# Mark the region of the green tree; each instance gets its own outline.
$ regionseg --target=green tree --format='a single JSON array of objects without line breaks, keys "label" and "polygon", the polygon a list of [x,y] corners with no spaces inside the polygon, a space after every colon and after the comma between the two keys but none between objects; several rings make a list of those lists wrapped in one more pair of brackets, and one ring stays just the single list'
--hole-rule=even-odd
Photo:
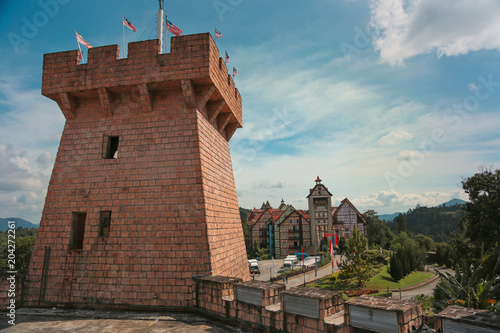
[{"label": "green tree", "polygon": [[320,251],[325,252],[329,252],[330,246],[330,239],[329,241],[328,237],[323,237],[320,242],[320,246],[319,247]]},{"label": "green tree", "polygon": [[402,232],[409,233],[407,228],[406,221],[406,215],[400,214],[394,219],[395,226],[394,229],[394,233],[398,234]]},{"label": "green tree", "polygon": [[438,245],[437,243],[436,254],[436,263],[441,266],[444,265],[449,265],[449,253],[448,244],[444,243],[439,243]]},{"label": "green tree", "polygon": [[388,268],[388,271],[394,281],[398,282],[403,276],[403,271],[402,262],[400,256],[401,255],[397,255],[397,251],[396,253],[391,253],[390,260],[390,264]]},{"label": "green tree", "polygon": [[252,233],[252,230],[248,223],[248,220],[245,218],[242,222],[242,226],[244,237],[247,254],[247,256],[251,257],[253,253]]},{"label": "green tree", "polygon": [[10,249],[6,232],[1,232],[2,234],[0,238],[0,270],[4,273],[8,271],[12,271],[9,266],[9,249],[15,255],[15,269],[20,276],[28,273],[30,260],[37,235],[36,229],[32,228],[33,230],[20,227],[16,231],[15,248],[11,245]]},{"label": "green tree", "polygon": [[470,241],[463,233],[452,233],[448,246],[449,250],[448,253],[448,257],[449,261],[453,267],[458,264],[460,265],[464,261],[470,264],[473,263],[478,264],[475,258],[481,258],[481,253],[480,249],[476,248]]},{"label": "green tree", "polygon": [[466,213],[462,220],[461,225],[464,234],[476,247],[481,248],[484,252],[493,251],[497,253],[497,261],[496,268],[499,269],[500,251],[500,168],[494,171],[484,168],[473,176],[462,181],[462,185],[465,192],[469,197],[469,202],[466,203],[464,209]]},{"label": "green tree", "polygon": [[365,212],[365,217],[367,224],[367,233],[368,243],[371,248],[375,246],[379,246],[382,248],[386,249],[390,246],[390,241],[392,238],[392,233],[389,227],[383,221],[379,219],[377,213],[373,210],[369,210]]},{"label": "green tree", "polygon": [[338,245],[340,252],[343,252],[347,250],[347,245],[346,238],[343,236],[341,236],[338,241]]},{"label": "green tree", "polygon": [[357,286],[360,287],[366,281],[370,278],[370,270],[371,266],[368,260],[363,259],[363,254],[366,250],[367,245],[367,241],[365,237],[361,231],[356,227],[354,227],[351,237],[348,239],[347,246],[346,258],[344,264],[343,273],[348,276],[355,278],[357,281]]},{"label": "green tree", "polygon": [[414,239],[417,243],[419,247],[425,249],[426,251],[430,251],[435,249],[435,244],[434,240],[430,237],[422,234],[418,234]]},{"label": "green tree", "polygon": [[267,260],[269,257],[269,249],[265,248],[263,248],[257,247],[255,250],[255,256],[258,257],[263,260]]}]

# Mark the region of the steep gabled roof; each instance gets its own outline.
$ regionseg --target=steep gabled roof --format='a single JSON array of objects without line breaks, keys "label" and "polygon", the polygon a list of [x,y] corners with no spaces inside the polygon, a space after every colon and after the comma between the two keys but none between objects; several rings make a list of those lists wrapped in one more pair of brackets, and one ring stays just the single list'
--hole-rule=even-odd
[{"label": "steep gabled roof", "polygon": [[311,189],[310,190],[310,194],[306,197],[308,198],[312,195],[316,188],[320,186],[323,187],[330,196],[333,196],[329,191],[327,187],[325,185],[321,184],[317,184]]},{"label": "steep gabled roof", "polygon": [[349,205],[354,211],[357,215],[359,217],[363,220],[363,223],[366,223],[366,221],[364,217],[356,208],[347,198],[344,198],[338,207],[335,208],[337,209],[333,212],[332,217],[335,218],[341,207],[345,204]]},{"label": "steep gabled roof", "polygon": [[276,224],[280,225],[282,223],[288,218],[291,214],[296,213],[303,217],[308,223],[309,221],[308,216],[306,217],[305,218],[304,211],[300,210],[296,210],[292,205],[289,205],[285,211],[283,211],[283,213],[276,222]]}]

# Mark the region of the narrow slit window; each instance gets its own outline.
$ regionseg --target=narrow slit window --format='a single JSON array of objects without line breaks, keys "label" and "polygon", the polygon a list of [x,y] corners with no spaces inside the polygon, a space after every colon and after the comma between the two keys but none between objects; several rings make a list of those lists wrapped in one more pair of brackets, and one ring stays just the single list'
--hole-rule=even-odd
[{"label": "narrow slit window", "polygon": [[104,158],[109,159],[115,159],[118,157],[119,137],[120,136],[105,136],[105,140],[106,138],[108,139],[104,141],[107,142],[105,151]]},{"label": "narrow slit window", "polygon": [[86,213],[78,212],[74,212],[72,215],[72,220],[70,233],[70,237],[69,250],[79,250],[83,249],[83,243],[84,239],[85,227]]},{"label": "narrow slit window", "polygon": [[111,211],[101,211],[100,214],[98,237],[109,237],[110,224],[111,216]]}]

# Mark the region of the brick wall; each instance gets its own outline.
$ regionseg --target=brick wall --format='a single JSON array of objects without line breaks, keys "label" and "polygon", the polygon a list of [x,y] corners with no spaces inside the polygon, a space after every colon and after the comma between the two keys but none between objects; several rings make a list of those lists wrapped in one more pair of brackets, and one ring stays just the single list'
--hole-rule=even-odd
[{"label": "brick wall", "polygon": [[[224,277],[208,276],[194,278],[194,289],[199,292],[194,294],[195,299],[193,303],[200,312],[209,314],[230,322],[237,323],[243,326],[266,332],[295,332],[316,333],[325,332],[344,333],[343,316],[343,301],[340,293],[321,289],[295,288],[291,291],[285,291],[284,284],[252,281],[242,283],[238,280]],[[298,299],[317,300],[320,316],[317,318],[286,311],[282,301],[285,294],[292,295]],[[246,295],[253,291],[253,295],[260,295],[260,301],[243,297],[240,289],[244,289]],[[339,316],[343,320],[335,322],[335,317]]]},{"label": "brick wall", "polygon": [[[129,44],[129,57],[118,60],[119,49],[117,45],[89,49],[88,64],[78,65],[76,51],[47,54],[44,58],[42,93],[57,102],[66,118],[65,126],[49,186],[26,286],[28,305],[35,305],[39,299],[39,279],[42,275],[47,287],[41,297],[42,305],[98,306],[102,307],[167,306],[192,306],[192,276],[202,274],[217,274],[248,280],[249,274],[228,145],[228,141],[236,129],[241,126],[241,98],[218,55],[217,47],[208,33],[172,38],[171,54],[159,54],[159,42],[154,40]],[[69,251],[72,216],[74,212],[86,213],[82,250]],[[102,158],[107,146],[107,136],[119,136],[118,158]],[[111,211],[109,234],[99,235],[100,211]],[[51,249],[47,274],[41,272],[45,245]]]},{"label": "brick wall", "polygon": [[[0,275],[0,300],[1,304],[0,311],[8,311],[7,307],[10,306],[12,307],[11,303],[17,308],[21,306],[22,304],[23,284],[24,276],[13,275],[9,275]],[[10,302],[14,299],[14,303]]]}]

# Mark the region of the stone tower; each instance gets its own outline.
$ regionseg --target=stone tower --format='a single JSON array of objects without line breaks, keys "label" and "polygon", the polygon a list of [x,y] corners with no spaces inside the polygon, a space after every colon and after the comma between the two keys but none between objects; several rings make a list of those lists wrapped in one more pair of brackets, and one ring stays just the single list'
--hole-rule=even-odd
[{"label": "stone tower", "polygon": [[250,280],[228,142],[236,129],[242,126],[242,99],[209,33],[171,38],[171,53],[161,54],[158,39],[129,44],[128,58],[119,59],[119,46],[113,45],[88,49],[88,64],[79,64],[77,50],[44,55],[42,94],[57,102],[66,119],[65,125],[51,179],[26,284],[26,301],[28,306],[119,307],[177,307],[193,305],[192,276],[217,275]]},{"label": "stone tower", "polygon": [[314,253],[317,253],[321,239],[327,234],[332,233],[332,210],[331,199],[332,195],[328,190],[321,182],[322,181],[319,177],[315,180],[316,184],[313,189],[310,189],[310,193],[307,197],[308,199],[309,217],[311,228],[311,241]]}]

